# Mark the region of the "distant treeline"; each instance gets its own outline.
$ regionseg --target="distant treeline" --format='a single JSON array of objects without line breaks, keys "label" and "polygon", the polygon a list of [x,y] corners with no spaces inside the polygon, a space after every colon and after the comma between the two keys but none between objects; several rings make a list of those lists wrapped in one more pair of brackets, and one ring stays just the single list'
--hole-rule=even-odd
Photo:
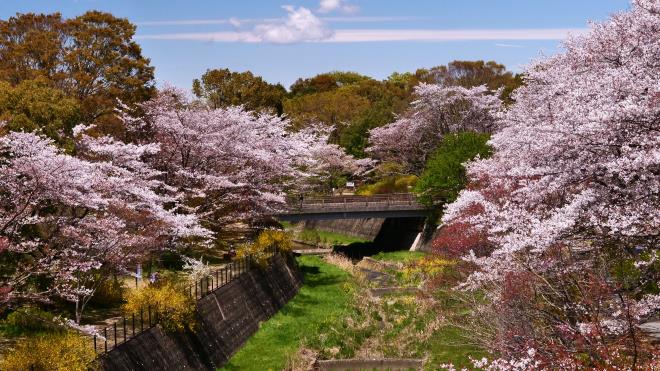
[{"label": "distant treeline", "polygon": [[404,73],[394,72],[387,79],[379,80],[353,72],[334,71],[296,80],[287,91],[282,85],[269,83],[249,72],[233,72],[227,69],[210,69],[199,79],[193,80],[193,93],[212,107],[219,107],[242,104],[249,110],[270,110],[288,116],[296,129],[317,123],[321,123],[333,127],[331,141],[344,147],[347,152],[357,157],[365,157],[364,150],[368,143],[368,130],[390,123],[408,108],[413,96],[414,87],[422,83],[469,87],[485,85],[494,92],[501,88],[500,96],[505,103],[511,103],[511,92],[522,84],[522,77],[506,70],[505,66],[493,61],[453,61],[448,64]]},{"label": "distant treeline", "polygon": [[[151,99],[155,93],[154,68],[133,39],[136,27],[127,20],[108,13],[91,11],[77,17],[66,19],[59,14],[19,14],[6,20],[0,20],[0,120],[7,122],[10,130],[40,130],[66,148],[73,127],[79,123],[95,124],[99,133],[122,137],[124,128],[114,116],[118,100],[129,106]],[[212,108],[240,105],[251,111],[267,110],[291,118],[294,130],[319,122],[333,129],[330,139],[356,157],[364,157],[369,130],[391,122],[409,107],[415,86],[424,83],[471,87],[484,84],[494,91],[501,88],[501,99],[510,103],[510,93],[523,82],[521,77],[508,72],[504,66],[493,61],[455,61],[448,64],[412,72],[394,72],[387,79],[379,80],[353,72],[335,71],[299,79],[286,90],[282,85],[269,83],[249,71],[236,72],[225,69],[210,69],[198,79],[194,79],[192,89],[197,98]]]}]

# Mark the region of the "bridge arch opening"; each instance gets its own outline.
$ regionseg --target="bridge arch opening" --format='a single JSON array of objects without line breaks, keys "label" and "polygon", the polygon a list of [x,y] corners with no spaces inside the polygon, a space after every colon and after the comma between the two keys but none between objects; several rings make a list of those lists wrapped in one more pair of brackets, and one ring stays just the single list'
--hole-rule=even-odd
[{"label": "bridge arch opening", "polygon": [[[363,243],[355,243],[344,246],[335,246],[334,250],[354,259],[358,259],[384,251],[393,251],[408,250],[423,237],[423,233],[427,219],[431,212],[427,207],[418,203],[414,194],[389,194],[370,196],[339,196],[305,197],[301,199],[291,199],[286,210],[274,216],[281,221],[287,221],[304,224],[307,228],[325,230],[364,237],[368,235],[372,241]],[[346,230],[340,230],[343,224]]]}]

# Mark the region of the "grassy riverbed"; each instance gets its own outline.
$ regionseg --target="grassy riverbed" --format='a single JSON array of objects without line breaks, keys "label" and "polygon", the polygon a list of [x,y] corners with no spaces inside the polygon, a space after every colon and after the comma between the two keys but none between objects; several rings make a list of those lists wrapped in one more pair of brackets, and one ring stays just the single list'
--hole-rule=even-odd
[{"label": "grassy riverbed", "polygon": [[[430,301],[413,296],[394,297],[383,301],[366,301],[365,283],[336,266],[328,263],[319,257],[306,256],[298,258],[305,275],[305,283],[298,295],[270,320],[264,323],[260,329],[222,370],[282,370],[290,359],[300,360],[300,348],[304,347],[322,358],[348,358],[379,354],[391,357],[403,356],[418,357],[428,356],[427,369],[437,369],[441,363],[451,362],[459,366],[470,366],[468,355],[478,359],[485,354],[479,349],[465,344],[461,330],[440,319],[453,312],[466,309],[455,306],[453,298],[439,291],[433,295],[437,299]],[[373,258],[386,261],[400,262],[407,266],[423,258],[427,254],[402,251],[377,254]],[[427,332],[423,335],[416,335],[417,331]],[[402,348],[401,342],[408,344]]]},{"label": "grassy riverbed", "polygon": [[337,267],[324,262],[321,258],[313,256],[304,256],[299,258],[299,264],[305,275],[305,283],[296,296],[288,303],[272,318],[263,324],[259,331],[253,336],[249,340],[243,348],[233,356],[229,363],[222,370],[281,370],[285,365],[288,357],[297,351],[302,338],[313,333],[321,322],[336,318],[338,322],[345,311],[350,310],[349,303],[351,288],[354,284],[349,274]]}]

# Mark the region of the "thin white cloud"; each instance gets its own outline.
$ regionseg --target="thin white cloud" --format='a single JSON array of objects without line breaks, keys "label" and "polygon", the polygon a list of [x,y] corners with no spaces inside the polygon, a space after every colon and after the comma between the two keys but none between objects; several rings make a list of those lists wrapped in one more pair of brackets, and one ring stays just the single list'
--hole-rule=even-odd
[{"label": "thin white cloud", "polygon": [[[207,25],[245,25],[250,24],[273,23],[281,22],[283,20],[276,18],[263,18],[259,19],[249,18],[237,18],[233,17],[225,19],[200,19],[178,20],[144,21],[135,22],[139,27],[158,26],[184,26]],[[345,16],[335,17],[327,16],[325,17],[317,17],[321,20],[328,23],[377,23],[400,22],[422,20],[428,18],[409,16]]]},{"label": "thin white cloud", "polygon": [[345,0],[321,0],[319,6],[318,13],[328,13],[336,11],[340,11],[347,14],[354,14],[358,12],[360,8],[355,5],[351,4]]},{"label": "thin white cloud", "polygon": [[495,43],[494,45],[499,47],[508,48],[521,48],[525,47],[523,45],[515,44],[499,43]]},{"label": "thin white cloud", "polygon": [[136,25],[141,26],[177,26],[200,25],[210,25],[229,24],[230,20],[228,19],[192,19],[190,20],[176,20],[154,21],[139,21],[135,22]]},{"label": "thin white cloud", "polygon": [[344,17],[319,17],[324,21],[334,23],[341,23],[345,22],[356,23],[374,23],[397,22],[414,21],[428,19],[428,18],[412,16],[346,16]]},{"label": "thin white cloud", "polygon": [[136,39],[147,40],[160,40],[183,41],[196,41],[219,42],[238,42],[255,43],[262,42],[262,40],[249,32],[222,31],[220,32],[211,32],[203,33],[199,32],[187,33],[170,33],[158,34],[136,35]]},{"label": "thin white cloud", "polygon": [[459,41],[482,40],[559,40],[564,39],[570,34],[580,34],[585,33],[587,29],[552,28],[554,29],[485,29],[463,30],[436,30],[404,29],[374,29],[336,30],[333,36],[325,40],[328,42],[367,42],[390,41]]},{"label": "thin white cloud", "polygon": [[326,24],[312,13],[309,9],[303,7],[283,6],[288,15],[285,21],[274,23],[265,23],[257,25],[251,33],[261,41],[275,43],[294,43],[308,41],[321,41],[330,38],[333,34],[332,30],[328,28]]},{"label": "thin white cloud", "polygon": [[[138,39],[211,41],[222,42],[265,42],[282,43],[305,42],[325,42],[346,43],[369,42],[413,41],[481,41],[540,40],[563,40],[570,34],[577,35],[586,33],[589,29],[575,28],[519,29],[483,29],[461,30],[387,29],[338,29],[333,32],[303,13],[299,14],[292,10],[286,22],[267,27],[263,25],[257,26],[253,32],[220,32],[198,33],[180,33],[137,35]],[[309,29],[305,29],[306,25],[310,25]]]},{"label": "thin white cloud", "polygon": [[228,23],[237,28],[242,26],[243,24],[242,20],[233,17],[228,20]]}]

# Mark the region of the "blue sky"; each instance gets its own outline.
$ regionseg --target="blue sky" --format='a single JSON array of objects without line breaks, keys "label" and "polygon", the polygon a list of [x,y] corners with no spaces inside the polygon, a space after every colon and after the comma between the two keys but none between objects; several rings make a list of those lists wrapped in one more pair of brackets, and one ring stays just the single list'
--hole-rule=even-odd
[{"label": "blue sky", "polygon": [[73,17],[91,9],[103,10],[128,19],[138,26],[136,38],[143,48],[143,54],[152,60],[159,83],[167,82],[189,89],[193,78],[198,77],[208,68],[227,68],[237,71],[249,70],[271,82],[280,82],[288,87],[295,79],[333,70],[355,71],[381,79],[395,71],[402,72],[446,63],[452,60],[496,60],[514,71],[521,71],[532,59],[557,52],[560,40],[568,33],[583,33],[589,20],[605,20],[609,14],[630,8],[628,0],[368,0],[202,0],[196,1],[132,0],[0,0],[0,18],[6,19],[18,12],[60,12],[66,17]]}]

